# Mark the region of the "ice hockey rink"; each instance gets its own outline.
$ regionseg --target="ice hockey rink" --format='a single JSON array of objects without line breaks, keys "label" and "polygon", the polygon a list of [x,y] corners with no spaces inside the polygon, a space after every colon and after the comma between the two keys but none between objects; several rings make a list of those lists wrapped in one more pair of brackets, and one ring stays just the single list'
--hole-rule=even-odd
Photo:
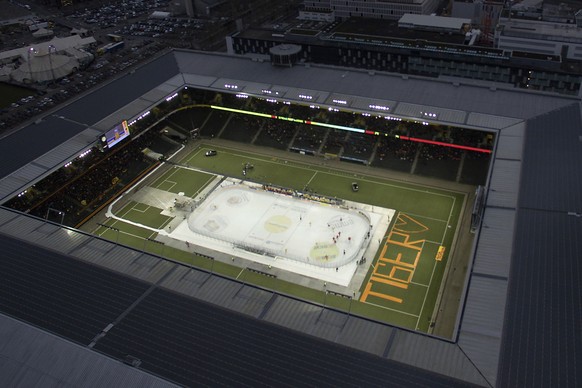
[{"label": "ice hockey rink", "polygon": [[206,194],[190,214],[174,228],[160,232],[171,238],[188,242],[259,263],[339,285],[348,286],[357,268],[357,262],[364,257],[372,258],[395,212],[391,209],[379,208],[351,202],[343,202],[340,206],[277,192],[263,190],[261,186],[252,183],[227,180]]}]

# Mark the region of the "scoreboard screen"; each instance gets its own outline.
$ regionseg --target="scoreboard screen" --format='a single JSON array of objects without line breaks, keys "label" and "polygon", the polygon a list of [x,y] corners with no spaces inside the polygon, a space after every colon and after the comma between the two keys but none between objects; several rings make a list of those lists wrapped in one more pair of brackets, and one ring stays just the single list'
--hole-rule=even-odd
[{"label": "scoreboard screen", "polygon": [[129,130],[127,122],[125,120],[104,134],[101,138],[102,143],[109,148],[113,147],[115,145],[121,141],[125,138],[129,136]]}]

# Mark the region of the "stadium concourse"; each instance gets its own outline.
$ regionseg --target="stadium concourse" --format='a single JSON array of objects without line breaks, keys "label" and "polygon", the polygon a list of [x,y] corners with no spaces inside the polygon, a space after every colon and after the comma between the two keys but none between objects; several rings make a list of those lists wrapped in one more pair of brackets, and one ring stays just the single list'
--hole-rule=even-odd
[{"label": "stadium concourse", "polygon": [[198,385],[281,386],[425,386],[576,387],[582,380],[581,360],[582,250],[582,173],[582,118],[579,98],[471,84],[314,65],[279,68],[266,62],[227,55],[175,50],[167,52],[148,63],[46,115],[0,140],[0,197],[4,203],[94,145],[97,138],[121,122],[135,120],[185,87],[260,95],[265,91],[277,91],[284,100],[301,103],[307,94],[320,106],[334,107],[341,100],[352,109],[369,112],[372,106],[386,106],[395,117],[497,132],[482,218],[464,285],[462,310],[453,342],[394,327],[250,285],[187,266],[10,209],[0,207],[0,373],[6,386],[194,386]]}]

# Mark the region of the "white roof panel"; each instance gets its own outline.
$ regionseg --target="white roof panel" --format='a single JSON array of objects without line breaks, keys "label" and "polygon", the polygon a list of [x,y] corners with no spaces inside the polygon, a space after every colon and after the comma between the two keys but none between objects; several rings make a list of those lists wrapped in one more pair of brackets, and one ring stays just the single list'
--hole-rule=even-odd
[{"label": "white roof panel", "polygon": [[194,86],[209,87],[216,81],[216,77],[212,76],[207,76],[195,74],[185,73],[183,76],[185,84]]},{"label": "white roof panel", "polygon": [[496,159],[493,168],[493,172],[489,189],[487,205],[491,206],[511,208],[516,208],[517,204],[517,199],[519,187],[519,182],[521,166],[521,162],[519,161]]},{"label": "white roof panel", "polygon": [[118,386],[142,388],[151,387],[178,387],[171,383],[137,368],[132,367],[88,348],[73,343],[13,318],[0,314],[0,341],[1,345],[0,350],[0,373],[4,385],[14,387],[73,387],[78,386],[89,387]]},{"label": "white roof panel", "polygon": [[[351,96],[351,107],[355,109],[366,111],[374,112],[380,115],[389,115],[393,114],[394,107],[396,106],[397,102],[392,100],[381,100],[375,99],[359,96]],[[388,111],[381,108],[370,108],[371,105],[382,107],[387,107]],[[335,92],[332,96],[338,95]]]},{"label": "white roof panel", "polygon": [[510,265],[513,242],[513,234],[515,223],[516,211],[511,209],[491,208],[489,207],[484,210],[483,220],[473,268],[473,272],[483,274],[506,278],[509,276]]},{"label": "white roof panel", "polygon": [[328,92],[320,91],[311,89],[303,88],[291,88],[293,87],[287,89],[284,97],[289,100],[304,103],[312,103],[325,104],[329,94]]},{"label": "white roof panel", "polygon": [[245,85],[243,92],[254,95],[263,95],[263,90],[269,90],[271,89],[271,85],[269,84],[257,82],[250,82]]},{"label": "white roof panel", "polygon": [[507,280],[472,275],[471,286],[467,297],[459,339],[459,345],[487,380],[494,386],[497,375],[498,361],[504,318],[507,290]]},{"label": "white roof panel", "polygon": [[419,120],[436,121],[450,123],[463,124],[466,117],[466,112],[432,106],[401,102],[397,104],[393,113],[407,117],[419,118]]},{"label": "white roof panel", "polygon": [[472,363],[470,359],[461,351],[457,345],[430,337],[420,335],[402,330],[397,330],[388,354],[387,358],[428,370],[480,385],[486,385],[482,376]]},{"label": "white roof panel", "polygon": [[473,126],[485,128],[496,129],[500,129],[505,128],[509,126],[514,125],[522,121],[523,120],[515,118],[507,117],[503,117],[495,115],[486,114],[474,112],[470,112],[467,119],[467,124]]},{"label": "white roof panel", "polygon": [[475,275],[471,276],[471,286],[469,290],[465,307],[461,329],[461,333],[466,332],[470,332],[489,337],[500,339],[502,332],[507,290],[507,280]]},{"label": "white roof panel", "polygon": [[497,159],[504,159],[521,160],[522,156],[523,146],[524,140],[523,136],[518,136],[506,135],[503,131],[499,135],[499,139],[496,154]]},{"label": "white roof panel", "polygon": [[[0,180],[0,201],[7,200],[9,199],[23,190],[29,187],[30,181],[19,178],[12,175],[10,175]],[[22,168],[26,168],[26,166]]]}]

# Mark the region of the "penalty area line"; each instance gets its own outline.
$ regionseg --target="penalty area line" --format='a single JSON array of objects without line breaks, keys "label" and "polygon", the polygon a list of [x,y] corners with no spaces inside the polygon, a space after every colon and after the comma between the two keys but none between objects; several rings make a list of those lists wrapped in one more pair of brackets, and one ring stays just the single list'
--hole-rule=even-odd
[{"label": "penalty area line", "polygon": [[[174,176],[172,175],[177,174],[178,170],[175,165],[174,168],[170,169],[165,172],[150,185],[152,187],[157,188]],[[170,181],[170,182],[175,183],[175,182]]]},{"label": "penalty area line", "polygon": [[[130,210],[138,212],[144,214],[142,213],[146,213],[151,207],[150,205],[147,205],[147,208],[143,210],[139,209],[135,206],[131,209]],[[136,202],[136,205],[140,203],[141,202]]]}]

